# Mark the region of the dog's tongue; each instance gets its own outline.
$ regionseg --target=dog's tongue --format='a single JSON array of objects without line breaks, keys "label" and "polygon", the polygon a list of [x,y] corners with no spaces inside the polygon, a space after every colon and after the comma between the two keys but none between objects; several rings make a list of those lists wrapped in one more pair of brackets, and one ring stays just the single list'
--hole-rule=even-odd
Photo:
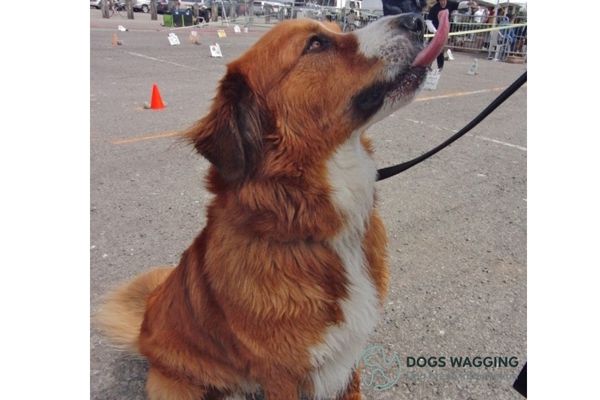
[{"label": "dog's tongue", "polygon": [[448,10],[443,10],[438,13],[439,26],[433,38],[430,42],[427,47],[422,50],[416,57],[411,66],[414,67],[428,67],[440,53],[445,45],[448,37],[449,29],[449,25]]}]

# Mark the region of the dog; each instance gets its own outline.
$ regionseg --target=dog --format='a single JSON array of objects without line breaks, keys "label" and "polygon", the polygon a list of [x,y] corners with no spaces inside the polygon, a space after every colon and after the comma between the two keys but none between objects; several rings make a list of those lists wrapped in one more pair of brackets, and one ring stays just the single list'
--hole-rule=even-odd
[{"label": "dog", "polygon": [[182,256],[177,267],[151,270],[110,294],[96,318],[102,329],[115,344],[150,361],[146,389],[149,400],[241,399],[246,394],[262,392],[267,400],[322,399],[360,400],[360,373],[355,366],[380,315],[388,287],[385,228],[375,207],[376,167],[372,157],[372,145],[364,133],[366,128],[411,101],[425,78],[427,67],[442,50],[448,31],[441,28],[427,47],[423,47],[423,21],[417,13],[385,17],[359,30],[344,34],[332,26],[306,19],[283,22],[275,26],[237,60],[229,64],[208,114],[185,132],[184,136],[211,164],[206,181],[213,198],[207,209],[207,224]]}]

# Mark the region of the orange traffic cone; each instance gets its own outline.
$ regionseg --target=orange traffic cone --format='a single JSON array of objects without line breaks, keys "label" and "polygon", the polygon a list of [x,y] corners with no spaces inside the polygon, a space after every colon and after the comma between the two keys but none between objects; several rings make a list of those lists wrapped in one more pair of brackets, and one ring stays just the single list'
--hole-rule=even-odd
[{"label": "orange traffic cone", "polygon": [[151,102],[148,108],[153,109],[161,109],[165,108],[165,106],[163,102],[157,85],[153,83],[152,91]]}]

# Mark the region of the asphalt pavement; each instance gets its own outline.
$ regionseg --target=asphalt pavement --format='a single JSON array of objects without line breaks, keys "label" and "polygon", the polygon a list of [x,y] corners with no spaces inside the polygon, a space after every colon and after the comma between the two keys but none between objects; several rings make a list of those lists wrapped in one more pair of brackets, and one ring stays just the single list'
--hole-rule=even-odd
[{"label": "asphalt pavement", "polygon": [[[363,387],[367,399],[521,399],[511,386],[526,360],[527,111],[527,89],[526,85],[470,133],[429,160],[396,177],[378,183],[378,207],[385,222],[390,242],[391,285],[383,317],[370,342],[371,356],[365,356]],[[97,309],[103,295],[114,286],[154,266],[173,265],[205,224],[204,209],[210,197],[202,185],[208,163],[176,138],[176,133],[198,120],[207,110],[227,65],[257,40],[269,28],[250,26],[248,33],[235,34],[232,26],[213,25],[198,29],[200,45],[187,41],[192,28],[168,30],[145,15],[136,13],[133,21],[116,16],[102,20],[99,10],[90,10],[91,208],[91,313]],[[490,61],[479,57],[477,76],[467,74],[475,55],[454,51],[455,60],[447,62],[436,91],[422,91],[413,103],[370,128],[377,162],[382,167],[410,159],[435,146],[460,129],[526,70],[526,65]],[[92,326],[91,343],[91,399],[144,399],[146,362],[119,355]],[[144,108],[155,83],[168,107],[159,111]],[[484,358],[494,365],[450,366],[450,357]],[[219,42],[224,58],[211,58],[208,45]],[[180,37],[181,45],[171,47],[166,36],[173,31]],[[422,355],[427,366],[409,366]],[[112,47],[112,37],[116,32],[123,45]],[[226,29],[227,38],[217,38],[217,29]],[[118,24],[129,29],[125,33],[117,30]],[[512,365],[498,364],[500,358]]]}]

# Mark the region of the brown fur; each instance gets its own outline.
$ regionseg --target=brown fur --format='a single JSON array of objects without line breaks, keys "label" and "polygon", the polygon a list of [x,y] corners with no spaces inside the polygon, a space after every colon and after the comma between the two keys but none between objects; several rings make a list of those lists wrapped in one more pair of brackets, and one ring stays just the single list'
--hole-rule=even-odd
[{"label": "brown fur", "polygon": [[[381,67],[379,60],[356,57],[357,44],[351,35],[339,35],[315,22],[295,21],[276,26],[242,57],[229,65],[209,114],[187,131],[186,136],[213,165],[208,175],[207,184],[214,197],[207,211],[207,225],[182,256],[177,268],[155,270],[141,276],[111,295],[98,319],[107,333],[116,343],[147,358],[151,364],[146,390],[150,399],[218,399],[232,393],[250,392],[262,387],[268,400],[297,400],[300,392],[311,393],[310,373],[312,368],[309,349],[322,343],[327,328],[345,320],[339,302],[348,297],[346,273],[341,258],[327,242],[342,230],[346,223],[343,216],[333,203],[325,163],[362,123],[349,114],[348,106],[354,94],[374,80]],[[377,213],[373,210],[363,241],[367,268],[382,304],[388,287],[385,229]],[[315,34],[327,36],[335,46],[335,56],[298,57],[309,38]],[[355,371],[341,400],[361,399],[359,373]],[[371,144],[363,137],[362,143],[369,152]]]},{"label": "brown fur", "polygon": [[106,301],[94,318],[96,324],[112,341],[115,345],[131,353],[139,353],[139,332],[143,321],[146,308],[146,301],[151,292],[163,282],[173,270],[173,266],[150,270],[110,293]]}]

